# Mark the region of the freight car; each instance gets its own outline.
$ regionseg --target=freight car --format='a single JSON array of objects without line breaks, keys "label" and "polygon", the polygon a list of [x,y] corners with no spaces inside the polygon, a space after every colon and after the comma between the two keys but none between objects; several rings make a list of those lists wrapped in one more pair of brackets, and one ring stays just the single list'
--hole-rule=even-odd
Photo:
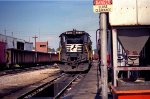
[{"label": "freight car", "polygon": [[53,63],[59,63],[59,54],[57,53],[50,53],[51,57],[50,58],[50,62]]},{"label": "freight car", "polygon": [[45,64],[49,64],[51,59],[50,57],[50,53],[40,52],[36,52],[37,56],[36,60],[37,58],[36,63],[40,65]]},{"label": "freight car", "polygon": [[92,58],[92,60],[99,60],[99,56],[97,51],[93,51]]},{"label": "freight car", "polygon": [[[57,53],[53,55],[54,54],[42,52],[29,51],[27,50],[22,50],[10,48],[11,49],[6,49],[4,50],[3,48],[3,56],[0,57],[1,60],[3,59],[3,61],[1,61],[0,60],[1,70],[5,68],[9,68],[22,67],[29,67],[34,66],[45,65],[50,64],[56,62],[58,62],[58,55]],[[2,47],[2,44],[1,45]],[[3,45],[4,47],[4,44]]]},{"label": "freight car", "polygon": [[0,42],[0,69],[4,68],[4,67],[6,64],[5,51],[6,47],[6,43],[4,42]]},{"label": "freight car", "polygon": [[61,34],[60,37],[60,56],[59,54],[61,64],[60,67],[61,70],[65,72],[81,72],[86,71],[90,68],[90,64],[92,59],[92,43],[90,39],[90,35],[84,31],[78,31],[73,29],[72,31],[67,31]]},{"label": "freight car", "polygon": [[17,66],[21,66],[26,65],[27,66],[34,65],[36,61],[36,56],[35,58],[36,54],[36,53],[32,51],[22,50],[10,48],[11,49],[7,49],[7,58],[6,56],[7,62],[7,67],[8,65],[10,69],[11,68]]}]

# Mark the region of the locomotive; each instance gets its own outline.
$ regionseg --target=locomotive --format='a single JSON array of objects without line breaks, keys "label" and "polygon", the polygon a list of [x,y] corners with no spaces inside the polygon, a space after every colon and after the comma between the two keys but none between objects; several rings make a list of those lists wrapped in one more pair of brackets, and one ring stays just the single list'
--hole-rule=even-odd
[{"label": "locomotive", "polygon": [[60,50],[59,57],[61,63],[60,64],[60,69],[65,72],[81,72],[89,70],[92,58],[92,43],[90,37],[90,35],[84,31],[79,31],[74,29],[71,31],[67,31],[63,33],[59,36],[60,38],[60,42],[59,46]]}]

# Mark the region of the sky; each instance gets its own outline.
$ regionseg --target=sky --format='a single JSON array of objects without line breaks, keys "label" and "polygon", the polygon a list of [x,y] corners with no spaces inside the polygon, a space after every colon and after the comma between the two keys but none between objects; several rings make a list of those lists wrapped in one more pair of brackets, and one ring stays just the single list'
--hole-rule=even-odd
[{"label": "sky", "polygon": [[4,1],[0,0],[0,34],[5,34],[5,29],[6,31],[6,35],[15,37],[26,40],[27,41],[34,42],[34,40],[32,37],[36,35],[38,37],[36,41],[48,41],[50,49],[51,48],[55,48],[56,50],[59,46],[59,36],[61,33],[75,29],[78,30],[85,31],[91,35],[91,39],[93,43],[93,49],[96,48],[95,40],[96,38],[95,33],[99,26],[99,21],[98,14],[94,13],[93,10],[93,0],[45,0],[47,1],[34,0],[30,1],[30,0],[26,1],[20,0],[17,1],[13,0],[6,0]]}]

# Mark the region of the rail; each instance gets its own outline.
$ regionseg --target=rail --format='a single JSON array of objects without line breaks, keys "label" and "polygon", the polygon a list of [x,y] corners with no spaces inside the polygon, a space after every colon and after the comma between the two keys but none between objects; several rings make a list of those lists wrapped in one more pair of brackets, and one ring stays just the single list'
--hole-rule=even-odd
[{"label": "rail", "polygon": [[70,83],[66,85],[54,98],[55,99],[61,98],[60,97],[65,91],[72,83],[73,82],[78,78],[80,74],[77,75],[69,82]]},{"label": "rail", "polygon": [[16,99],[25,99],[33,97],[33,96],[42,91],[53,84],[53,82],[64,76],[66,74],[61,74],[61,75],[46,83],[38,87],[31,91],[30,91],[19,97]]}]

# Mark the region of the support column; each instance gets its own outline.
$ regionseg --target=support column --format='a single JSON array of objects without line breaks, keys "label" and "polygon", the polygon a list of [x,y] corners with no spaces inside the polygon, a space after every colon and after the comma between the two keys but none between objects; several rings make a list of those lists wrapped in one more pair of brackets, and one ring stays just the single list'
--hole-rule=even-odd
[{"label": "support column", "polygon": [[101,40],[101,74],[102,88],[102,99],[108,99],[108,79],[107,81],[108,77],[107,64],[107,14],[105,13],[100,13],[100,34],[101,38],[100,36]]},{"label": "support column", "polygon": [[116,82],[118,78],[117,73],[117,30],[116,29],[112,29],[112,39],[113,53],[113,85],[116,86],[117,86],[117,82]]}]

